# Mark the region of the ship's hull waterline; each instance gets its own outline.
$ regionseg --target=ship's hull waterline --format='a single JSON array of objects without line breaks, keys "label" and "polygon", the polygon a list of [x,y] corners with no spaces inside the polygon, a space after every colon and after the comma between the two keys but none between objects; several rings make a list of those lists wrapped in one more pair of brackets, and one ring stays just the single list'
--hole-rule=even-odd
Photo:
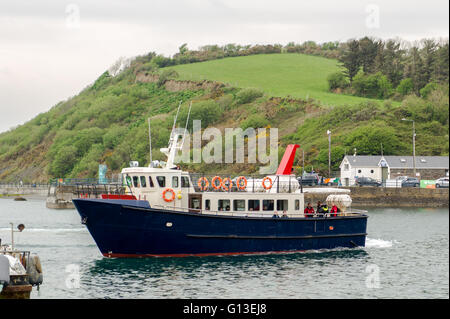
[{"label": "ship's hull waterline", "polygon": [[365,247],[367,215],[362,214],[350,216],[319,218],[279,218],[230,216],[195,213],[151,208],[146,201],[103,200],[93,199],[74,199],[73,201],[82,219],[103,255],[107,257],[175,257],[221,255],[283,253],[322,249],[331,249],[339,247]]}]

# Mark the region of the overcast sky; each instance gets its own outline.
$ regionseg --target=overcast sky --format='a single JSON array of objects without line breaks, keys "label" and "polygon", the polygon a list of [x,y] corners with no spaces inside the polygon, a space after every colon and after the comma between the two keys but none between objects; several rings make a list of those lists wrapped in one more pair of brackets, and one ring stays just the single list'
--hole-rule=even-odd
[{"label": "overcast sky", "polygon": [[371,1],[358,0],[346,1],[324,0],[305,1],[233,0],[94,0],[65,1],[57,0],[0,0],[0,132],[27,121],[61,101],[75,95],[92,82],[121,56],[131,57],[153,51],[167,55],[175,54],[181,44],[188,43],[188,48],[195,49],[202,45],[234,43],[240,44],[275,43],[286,44],[291,41],[299,43],[308,40],[319,42],[332,41],[342,41],[367,35],[385,39],[397,37],[411,41],[427,37],[448,38],[449,18],[449,0]]}]

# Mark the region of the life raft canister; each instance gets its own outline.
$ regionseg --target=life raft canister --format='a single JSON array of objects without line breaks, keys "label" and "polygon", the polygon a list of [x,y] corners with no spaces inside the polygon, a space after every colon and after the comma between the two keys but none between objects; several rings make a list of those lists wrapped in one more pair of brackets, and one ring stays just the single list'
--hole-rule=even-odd
[{"label": "life raft canister", "polygon": [[[167,202],[172,202],[175,198],[175,193],[173,189],[169,188],[168,188],[164,190],[162,194],[163,199]],[[173,195],[169,198],[166,197],[166,193],[169,192],[173,193],[171,194]]]},{"label": "life raft canister", "polygon": [[[207,178],[206,177],[202,177],[198,179],[198,187],[201,189],[199,190],[205,191],[209,186],[209,182]],[[203,184],[204,181],[204,186]]]},{"label": "life raft canister", "polygon": [[[225,191],[229,191],[232,187],[233,183],[231,179],[227,177],[223,179],[222,182],[221,186]],[[226,182],[228,182],[228,187],[226,183]]]},{"label": "life raft canister", "polygon": [[[267,176],[262,180],[262,185],[264,189],[268,190],[271,189],[271,188],[273,184],[273,182],[271,178]],[[268,187],[266,184],[266,183],[267,179],[270,183]]]},{"label": "life raft canister", "polygon": [[[212,187],[216,190],[220,189],[222,185],[222,181],[223,182],[221,177],[217,176],[213,177],[213,178],[211,182]],[[218,179],[219,183],[217,186],[216,182]]]},{"label": "life raft canister", "polygon": [[[237,186],[240,190],[244,190],[246,188],[247,184],[247,179],[243,176],[241,176],[237,178],[236,182]],[[241,184],[241,181],[243,181],[243,184]]]}]

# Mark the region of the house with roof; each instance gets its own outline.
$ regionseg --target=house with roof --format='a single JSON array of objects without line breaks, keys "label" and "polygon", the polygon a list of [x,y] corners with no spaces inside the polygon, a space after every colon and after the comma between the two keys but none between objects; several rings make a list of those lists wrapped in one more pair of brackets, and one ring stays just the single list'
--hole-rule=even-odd
[{"label": "house with roof", "polygon": [[[380,155],[372,156],[346,155],[340,164],[341,182],[343,186],[350,186],[355,184],[355,180],[359,177],[370,177],[382,182],[390,179],[394,179],[399,176],[405,176],[414,177],[414,167],[413,156],[384,156]],[[442,177],[449,176],[449,156],[416,156],[415,160],[416,177],[420,179],[430,180],[434,180]]]}]

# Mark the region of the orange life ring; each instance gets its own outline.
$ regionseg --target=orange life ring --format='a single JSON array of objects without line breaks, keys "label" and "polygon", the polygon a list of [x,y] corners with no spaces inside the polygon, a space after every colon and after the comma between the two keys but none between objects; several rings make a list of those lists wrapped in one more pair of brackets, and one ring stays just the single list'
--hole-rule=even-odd
[{"label": "orange life ring", "polygon": [[[163,199],[167,202],[172,202],[175,198],[175,194],[174,190],[170,188],[166,188],[163,192],[162,195]],[[167,192],[171,192],[172,194],[173,195],[169,198],[168,198],[165,196]]]},{"label": "orange life ring", "polygon": [[[217,176],[213,177],[213,178],[211,182],[212,187],[217,190],[221,188],[222,184],[222,178],[218,176]],[[216,185],[216,181],[219,180],[219,185]]]},{"label": "orange life ring", "polygon": [[[236,183],[237,187],[241,190],[244,190],[246,188],[247,184],[247,179],[243,176],[241,176],[237,178]],[[243,180],[244,184],[242,186],[241,184],[241,180]]]},{"label": "orange life ring", "polygon": [[[206,177],[202,177],[198,179],[198,187],[201,189],[199,190],[205,191],[209,186],[209,182],[207,178]],[[205,183],[203,187],[202,182],[204,182]]]},{"label": "orange life ring", "polygon": [[[231,179],[227,177],[223,179],[222,182],[221,186],[225,191],[229,191],[232,187],[233,183]],[[226,181],[228,181],[229,185],[230,186],[226,186]]]},{"label": "orange life ring", "polygon": [[[271,178],[267,176],[262,180],[262,185],[266,190],[271,189],[271,188],[273,184],[273,182]],[[265,182],[268,180],[270,181],[270,185],[268,186],[267,187]]]}]

